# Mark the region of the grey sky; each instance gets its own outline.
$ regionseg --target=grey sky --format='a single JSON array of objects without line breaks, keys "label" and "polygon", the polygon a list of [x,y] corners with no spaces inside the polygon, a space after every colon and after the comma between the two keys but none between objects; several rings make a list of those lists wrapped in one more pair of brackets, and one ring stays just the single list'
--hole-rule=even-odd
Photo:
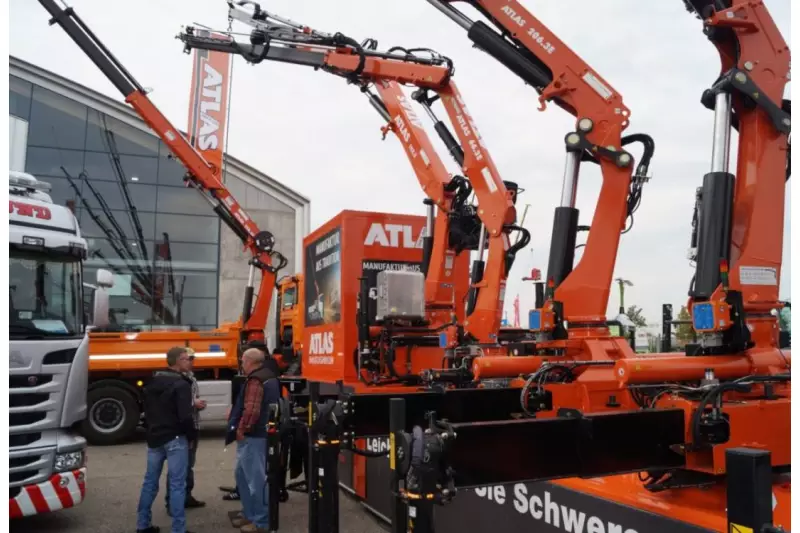
[{"label": "grey sky", "polygon": [[[642,306],[651,323],[659,323],[661,303],[672,302],[677,310],[685,301],[692,270],[686,258],[695,189],[709,169],[713,114],[701,106],[698,99],[719,73],[719,54],[701,32],[701,22],[687,13],[680,0],[592,2],[583,0],[525,1],[526,7],[620,92],[631,111],[631,125],[625,133],[644,132],[655,138],[656,152],[633,230],[622,237],[615,274],[635,283],[626,293],[626,303]],[[358,90],[342,79],[299,66],[268,63],[252,66],[237,57],[234,64],[228,151],[312,199],[312,229],[346,208],[423,214],[422,193],[397,139],[390,135],[381,142],[382,121]],[[359,40],[376,37],[382,50],[395,45],[432,48],[455,60],[455,79],[503,178],[526,188],[518,204],[520,213],[526,203],[531,205],[524,225],[533,233],[529,248],[519,253],[505,297],[510,319],[513,298],[520,293],[523,324],[533,301],[532,287],[520,281],[534,266],[546,270],[553,209],[560,199],[564,154],[563,136],[574,127],[574,118],[554,105],[539,113],[536,93],[489,56],[471,47],[464,31],[423,0],[396,2],[369,0],[269,0],[264,8],[329,33],[339,31]],[[70,4],[144,86],[155,89],[150,97],[178,127],[186,127],[191,60],[175,37],[182,25],[199,23],[218,29],[227,28],[227,6],[225,0],[140,0],[134,4],[99,0],[72,0]],[[10,53],[118,99],[117,91],[59,28],[48,26],[46,10],[32,0],[10,1]],[[583,166],[578,197],[581,224],[589,224],[602,178],[596,166]],[[781,297],[790,297],[790,181],[787,188]],[[765,1],[787,41],[790,34],[790,0]],[[616,291],[612,290],[608,311],[613,317],[619,304]],[[442,148],[440,153],[452,172],[457,171]],[[460,7],[475,19],[475,11]]]}]

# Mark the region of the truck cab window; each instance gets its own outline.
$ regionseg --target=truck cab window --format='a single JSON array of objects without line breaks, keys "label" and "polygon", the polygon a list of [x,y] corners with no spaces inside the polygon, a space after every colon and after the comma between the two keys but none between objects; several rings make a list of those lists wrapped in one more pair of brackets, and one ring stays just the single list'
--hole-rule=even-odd
[{"label": "truck cab window", "polygon": [[82,320],[79,314],[78,303],[80,291],[80,263],[70,258],[61,259],[50,255],[27,252],[18,252],[12,249],[10,254],[9,269],[10,333],[12,337],[31,335],[42,336],[74,336],[82,334]]},{"label": "truck cab window", "polygon": [[283,308],[289,308],[293,307],[296,303],[296,299],[297,287],[292,287],[287,289],[286,289],[282,296],[282,304]]}]

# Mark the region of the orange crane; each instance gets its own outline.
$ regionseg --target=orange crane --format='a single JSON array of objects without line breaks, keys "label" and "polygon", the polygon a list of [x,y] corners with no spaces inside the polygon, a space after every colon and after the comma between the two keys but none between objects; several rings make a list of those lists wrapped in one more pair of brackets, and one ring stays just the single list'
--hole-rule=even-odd
[{"label": "orange crane", "polygon": [[[452,78],[452,61],[426,49],[407,49],[395,47],[384,53],[376,51],[377,43],[371,39],[361,43],[340,34],[326,34],[266,12],[256,4],[251,13],[230,2],[229,17],[252,26],[249,43],[196,35],[191,26],[178,36],[188,48],[228,52],[240,55],[252,64],[270,60],[309,66],[343,77],[366,93],[372,105],[387,122],[384,132],[393,131],[401,141],[429,201],[429,231],[424,250],[427,258],[426,304],[432,310],[431,329],[443,326],[447,339],[440,347],[448,349],[475,343],[490,349],[497,346],[506,279],[517,251],[530,242],[529,232],[515,224],[517,184],[502,181]],[[454,323],[453,316],[460,313],[445,282],[453,257],[462,251],[478,249],[478,258],[473,265],[469,298],[464,323]],[[437,132],[467,178],[451,177],[435,151],[400,85],[412,85],[418,88],[412,98],[420,103],[433,121]],[[437,99],[441,100],[456,131],[457,141],[443,122],[436,117],[431,106]],[[440,350],[435,350],[433,359],[416,357],[411,367],[422,370],[441,360]],[[472,189],[476,194],[478,208],[463,204]],[[512,244],[508,235],[514,230],[522,237]],[[487,260],[483,260],[485,241],[488,249]],[[436,313],[436,309],[444,309],[446,313]],[[303,370],[304,377],[314,378]]]},{"label": "orange crane", "polygon": [[[244,245],[251,253],[249,282],[246,290],[241,321],[241,339],[243,343],[264,340],[264,329],[271,302],[275,281],[276,272],[286,265],[286,259],[274,249],[275,239],[271,232],[260,230],[224,185],[221,180],[221,169],[208,163],[186,138],[175,128],[146,95],[146,91],[82,21],[72,8],[63,9],[53,0],[39,0],[52,17],[51,24],[59,24],[72,39],[106,76],[138,114],[168,147],[171,152],[188,170],[184,180],[187,186],[195,189],[205,198],[220,218],[242,241]],[[254,301],[254,278],[256,268],[262,271],[262,277],[258,293]]]},{"label": "orange crane", "polygon": [[[696,206],[698,220],[696,266],[688,304],[696,331],[702,335],[699,350],[707,354],[736,354],[753,347],[775,349],[777,345],[778,317],[770,311],[783,308],[777,294],[782,260],[785,183],[790,177],[789,159],[790,101],[782,99],[789,75],[790,51],[764,3],[730,0],[718,3],[696,0],[686,3],[688,9],[704,20],[706,35],[718,50],[721,60],[721,74],[712,87],[703,94],[703,104],[715,112],[711,173],[705,174],[699,202]],[[729,171],[731,127],[739,132],[737,176]]]},{"label": "orange crane", "polygon": [[[702,340],[684,354],[655,354],[640,358],[607,345],[587,343],[570,352],[537,358],[539,366],[522,382],[522,407],[536,418],[506,422],[500,409],[491,423],[431,423],[428,433],[411,435],[394,425],[392,460],[404,459],[403,473],[413,470],[415,485],[407,499],[417,509],[413,523],[430,510],[413,496],[432,483],[448,488],[515,483],[515,495],[532,495],[522,506],[538,520],[548,511],[533,480],[558,479],[549,489],[567,499],[569,491],[555,492],[556,487],[595,497],[598,506],[614,502],[618,511],[647,531],[787,531],[791,528],[790,493],[791,354],[779,346],[777,286],[781,263],[785,183],[789,176],[790,102],[781,100],[789,72],[790,52],[763,2],[746,0],[696,0],[684,4],[703,21],[704,32],[721,53],[722,73],[701,101],[715,112],[711,172],[705,176],[696,212],[697,273],[690,292],[694,326]],[[547,94],[540,71],[563,46],[518,2],[486,0],[469,1],[501,28],[502,35],[487,32],[488,25],[468,20],[447,2],[428,0],[467,29],[473,41]],[[468,496],[452,515],[464,515],[462,523],[473,523],[486,508]],[[443,465],[433,471],[408,466],[408,454],[424,448],[427,463]],[[732,126],[739,131],[737,175],[728,170]],[[653,464],[638,474],[627,474],[638,459]],[[438,488],[423,500],[448,499]],[[487,523],[496,524],[505,517],[490,513]],[[621,509],[633,507],[642,511],[636,518]],[[592,71],[582,68],[570,72],[584,75]],[[485,457],[493,458],[492,468],[486,466]]]},{"label": "orange crane", "polygon": [[[566,158],[560,205],[555,210],[543,306],[530,312],[529,326],[532,333],[521,346],[522,356],[499,360],[474,359],[471,366],[471,377],[477,380],[491,378],[511,378],[535,372],[546,358],[554,356],[596,360],[606,365],[617,358],[634,355],[627,339],[610,335],[606,313],[620,236],[631,229],[655,147],[653,139],[647,134],[622,134],[629,126],[631,114],[619,92],[519,3],[514,0],[471,0],[466,2],[486,17],[488,22],[473,21],[445,0],[427,0],[464,29],[477,47],[492,56],[539,92],[540,110],[545,110],[548,102],[552,102],[576,117],[576,129],[565,136]],[[584,161],[599,164],[604,179],[590,226],[579,225],[579,213],[575,206],[580,166]],[[580,230],[589,230],[580,261],[575,264],[576,237]],[[634,143],[642,144],[643,152],[638,165],[626,147]]]},{"label": "orange crane", "polygon": [[[271,233],[258,227],[221,181],[221,169],[208,161],[153,104],[142,87],[87,26],[72,8],[63,9],[53,0],[39,0],[52,17],[51,24],[59,24],[72,39],[106,76],[145,122],[162,140],[177,159],[186,167],[185,184],[199,192],[225,224],[237,235],[251,255],[249,276],[243,300],[243,312],[237,324],[224,324],[214,332],[153,331],[133,333],[92,332],[90,361],[92,381],[89,388],[89,413],[84,428],[88,438],[95,442],[116,442],[131,435],[140,421],[140,389],[154,368],[153,361],[162,361],[167,350],[176,344],[194,347],[196,354],[195,370],[201,385],[201,395],[209,394],[230,400],[232,380],[239,369],[239,356],[243,345],[264,345],[265,330],[277,273],[288,264],[286,258],[274,249],[275,239]],[[261,280],[257,293],[255,289],[255,270],[261,271]],[[224,416],[226,401],[222,401],[217,414]]]},{"label": "orange crane", "polygon": [[[558,324],[565,319],[578,336],[605,335],[606,312],[620,236],[631,228],[634,214],[640,203],[642,186],[647,180],[648,169],[655,147],[652,138],[644,134],[622,135],[629,125],[630,112],[623,102],[621,94],[516,0],[466,0],[496,28],[482,21],[472,21],[446,0],[427,0],[465,30],[474,44],[511,70],[539,93],[540,110],[545,110],[547,102],[552,102],[576,117],[576,130],[565,136],[567,154],[560,207],[556,207],[547,276],[550,297],[541,312],[539,329],[563,338],[567,332],[559,331]],[[603,181],[581,260],[573,266],[576,236],[579,229],[575,203],[580,165],[584,161],[599,163]],[[636,141],[644,146],[643,155],[634,172],[634,156],[623,148]]]}]

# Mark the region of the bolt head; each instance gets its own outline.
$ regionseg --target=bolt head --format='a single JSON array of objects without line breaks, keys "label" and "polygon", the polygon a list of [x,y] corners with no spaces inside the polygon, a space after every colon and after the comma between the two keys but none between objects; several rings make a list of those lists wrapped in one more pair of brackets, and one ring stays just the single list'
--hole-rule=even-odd
[{"label": "bolt head", "polygon": [[572,133],[567,136],[566,142],[571,146],[575,146],[578,145],[580,141],[580,137],[577,133]]},{"label": "bolt head", "polygon": [[591,119],[587,118],[583,118],[578,122],[578,126],[581,131],[585,132],[589,132],[592,130],[593,126],[593,122]]},{"label": "bolt head", "polygon": [[749,71],[750,71],[754,68],[754,64],[752,62],[748,61],[747,60],[744,64],[744,68]]},{"label": "bolt head", "polygon": [[747,79],[746,75],[742,72],[738,72],[735,76],[735,80],[739,83],[742,84],[746,83]]},{"label": "bolt head", "polygon": [[782,121],[785,126],[790,126],[791,124],[791,122],[789,118],[784,118]]},{"label": "bolt head", "polygon": [[629,164],[631,160],[631,156],[626,153],[622,153],[619,158],[619,162],[623,165],[627,165]]}]

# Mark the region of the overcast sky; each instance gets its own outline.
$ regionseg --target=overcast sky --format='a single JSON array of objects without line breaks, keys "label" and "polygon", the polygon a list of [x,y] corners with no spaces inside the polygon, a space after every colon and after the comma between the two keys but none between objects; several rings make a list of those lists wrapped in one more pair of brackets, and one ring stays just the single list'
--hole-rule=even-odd
[{"label": "overcast sky", "polygon": [[[672,302],[677,310],[685,301],[692,270],[686,258],[695,190],[709,169],[713,114],[699,104],[700,95],[719,75],[719,54],[701,32],[701,22],[686,12],[680,0],[591,2],[586,0],[524,1],[525,6],[620,92],[632,115],[627,133],[644,132],[653,136],[657,148],[633,230],[622,237],[615,275],[635,283],[626,291],[626,303],[640,305],[651,323],[659,323],[661,303]],[[358,90],[342,79],[303,67],[266,62],[256,66],[234,59],[229,152],[310,198],[312,229],[345,208],[423,214],[422,193],[398,140],[393,135],[381,142],[382,121]],[[525,225],[533,234],[529,248],[520,252],[509,279],[505,302],[511,319],[511,302],[519,293],[525,325],[525,310],[533,306],[533,287],[520,281],[534,266],[546,270],[553,211],[560,198],[564,159],[564,135],[574,128],[574,118],[554,105],[539,113],[536,93],[494,60],[471,46],[465,32],[424,0],[271,0],[262,4],[266,9],[326,32],[342,32],[360,41],[368,37],[377,39],[381,50],[394,46],[433,48],[456,61],[456,81],[503,179],[518,182],[525,190],[518,203],[519,213],[530,203]],[[175,37],[183,25],[198,23],[218,29],[227,29],[227,3],[223,0],[140,0],[132,4],[102,0],[71,0],[70,4],[142,84],[153,89],[150,97],[177,126],[185,129],[192,63]],[[10,0],[10,53],[117,99],[121,96],[60,28],[47,26],[48,13],[33,0]],[[596,166],[585,165],[581,171],[578,204],[581,224],[589,225],[602,178]],[[787,191],[781,298],[790,296],[790,180]],[[790,0],[765,0],[787,41],[790,34]],[[619,303],[616,290],[612,290],[608,313],[614,317]],[[440,154],[453,173],[458,171],[443,149]],[[478,14],[461,7],[475,19]]]}]

